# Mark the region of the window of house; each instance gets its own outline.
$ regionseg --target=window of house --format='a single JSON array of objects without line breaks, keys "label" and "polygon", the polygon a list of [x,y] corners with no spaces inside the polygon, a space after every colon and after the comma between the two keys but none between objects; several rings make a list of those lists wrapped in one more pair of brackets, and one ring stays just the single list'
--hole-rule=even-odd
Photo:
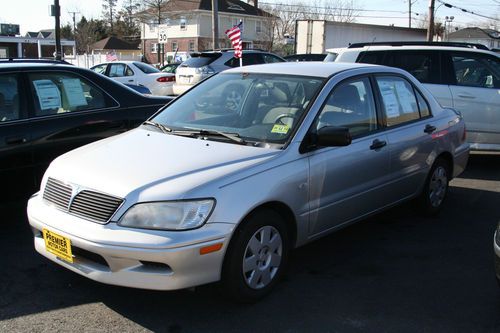
[{"label": "window of house", "polygon": [[256,33],[261,33],[262,31],[262,22],[260,21],[256,21],[256,27],[255,25],[256,29]]},{"label": "window of house", "polygon": [[158,26],[158,24],[156,23],[150,23],[149,26],[149,31],[151,32],[155,32]]},{"label": "window of house", "polygon": [[106,107],[113,106],[114,103],[109,100],[101,90],[88,81],[76,75],[70,73],[54,72],[49,73],[36,73],[28,75],[35,108],[35,116],[42,116],[66,113],[70,112],[100,109]]},{"label": "window of house", "polygon": [[380,76],[375,78],[379,88],[382,99],[387,126],[394,126],[415,120],[420,118],[419,109],[413,88],[409,82],[402,78],[393,76]]},{"label": "window of house", "polygon": [[156,43],[151,43],[151,53],[157,53],[158,51],[158,45],[160,44]]},{"label": "window of house", "polygon": [[185,31],[186,29],[186,19],[185,17],[181,17],[180,20],[180,30],[181,30]]},{"label": "window of house", "polygon": [[194,52],[195,50],[195,42],[193,41],[189,41],[189,52]]},{"label": "window of house", "polygon": [[178,50],[178,43],[175,41],[171,43],[172,51],[174,52]]}]

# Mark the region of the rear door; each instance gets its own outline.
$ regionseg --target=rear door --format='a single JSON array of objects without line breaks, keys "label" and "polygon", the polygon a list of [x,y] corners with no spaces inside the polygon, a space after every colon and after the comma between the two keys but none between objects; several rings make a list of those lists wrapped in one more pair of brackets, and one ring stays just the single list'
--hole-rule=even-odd
[{"label": "rear door", "polygon": [[450,88],[453,96],[455,109],[461,112],[466,123],[468,134],[468,140],[473,143],[486,144],[500,144],[500,59],[491,55],[471,52],[449,52],[448,55],[452,65],[452,74]]},{"label": "rear door", "polygon": [[95,84],[78,74],[67,71],[39,71],[26,73],[29,96],[28,101],[31,111],[31,134],[33,142],[33,158],[36,169],[36,174],[39,180],[49,163],[58,156],[68,151],[94,141],[126,131],[129,127],[130,109],[120,109],[118,102]]},{"label": "rear door", "polygon": [[390,158],[391,174],[390,179],[391,185],[384,195],[393,203],[403,200],[414,195],[420,190],[428,171],[428,160],[432,159],[435,143],[432,138],[432,134],[437,130],[432,123],[433,119],[427,103],[420,93],[416,91],[412,84],[404,78],[396,75],[376,75],[375,79],[379,94],[386,128]]},{"label": "rear door", "polygon": [[32,133],[31,125],[27,115],[26,99],[22,76],[17,73],[0,73],[0,185],[0,201],[17,198],[20,196],[34,191],[33,164],[33,152],[31,147]]},{"label": "rear door", "polygon": [[314,236],[330,229],[358,218],[387,205],[387,198],[384,192],[390,171],[390,158],[386,135],[382,132],[379,124],[370,79],[366,76],[347,80],[334,87],[322,108],[313,130],[317,130],[325,126],[337,126],[348,127],[353,137],[352,143],[345,147],[338,147],[320,148],[311,153],[309,157],[310,169],[310,234]]}]

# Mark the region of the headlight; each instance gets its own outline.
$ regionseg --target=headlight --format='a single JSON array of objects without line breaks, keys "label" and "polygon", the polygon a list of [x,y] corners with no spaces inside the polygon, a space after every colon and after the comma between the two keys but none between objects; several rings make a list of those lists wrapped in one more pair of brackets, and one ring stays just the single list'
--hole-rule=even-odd
[{"label": "headlight", "polygon": [[127,211],[117,224],[126,227],[150,229],[173,230],[185,230],[197,228],[203,225],[207,220],[215,205],[214,199],[205,199],[201,200],[178,201],[164,202],[139,203],[135,205]]}]

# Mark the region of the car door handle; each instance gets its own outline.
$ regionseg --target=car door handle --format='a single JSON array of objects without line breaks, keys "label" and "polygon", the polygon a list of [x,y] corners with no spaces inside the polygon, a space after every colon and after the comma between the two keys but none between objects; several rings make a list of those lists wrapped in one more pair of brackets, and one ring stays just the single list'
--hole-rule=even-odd
[{"label": "car door handle", "polygon": [[424,132],[429,134],[435,131],[436,129],[436,127],[432,125],[428,124],[427,124],[424,130]]},{"label": "car door handle", "polygon": [[131,79],[129,80],[127,81],[129,82],[133,82],[135,80]]},{"label": "car door handle", "polygon": [[6,144],[20,144],[28,142],[26,137],[19,136],[15,136],[13,137],[7,137],[5,140]]},{"label": "car door handle", "polygon": [[387,143],[388,142],[376,139],[375,139],[370,147],[371,150],[376,150],[381,148],[387,145]]},{"label": "car door handle", "polygon": [[458,94],[457,96],[461,98],[470,99],[475,99],[476,97],[477,96],[466,94]]}]

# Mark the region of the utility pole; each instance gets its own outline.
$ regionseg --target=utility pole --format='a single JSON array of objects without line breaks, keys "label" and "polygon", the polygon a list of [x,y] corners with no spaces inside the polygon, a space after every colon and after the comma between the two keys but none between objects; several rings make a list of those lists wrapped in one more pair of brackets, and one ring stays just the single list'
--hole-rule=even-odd
[{"label": "utility pole", "polygon": [[411,28],[411,14],[412,0],[408,0],[409,10],[409,28]]},{"label": "utility pole", "polygon": [[218,37],[219,33],[218,24],[218,0],[212,0],[212,32],[213,46],[213,50],[218,49]]},{"label": "utility pole", "polygon": [[427,40],[428,42],[432,42],[433,41],[434,29],[434,6],[435,0],[430,0],[429,3],[429,24],[427,32]]},{"label": "utility pole", "polygon": [[70,11],[67,12],[70,14],[72,14],[73,27],[73,31],[75,34],[76,30],[76,17],[75,19],[76,14],[80,14],[80,12]]},{"label": "utility pole", "polygon": [[54,0],[53,11],[53,16],[55,16],[55,34],[56,44],[55,59],[57,60],[61,60],[61,50],[60,29],[60,11],[59,0]]}]

